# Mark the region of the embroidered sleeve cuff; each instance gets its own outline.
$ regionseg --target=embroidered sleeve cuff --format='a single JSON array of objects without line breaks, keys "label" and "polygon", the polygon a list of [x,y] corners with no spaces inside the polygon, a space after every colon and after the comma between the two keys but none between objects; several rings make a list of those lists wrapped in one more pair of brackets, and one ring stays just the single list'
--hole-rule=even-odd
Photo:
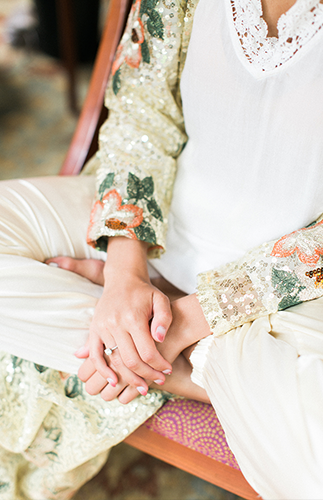
[{"label": "embroidered sleeve cuff", "polygon": [[117,189],[113,188],[115,173],[108,173],[104,180],[99,187],[97,200],[92,208],[90,222],[87,235],[87,243],[97,249],[106,250],[106,237],[122,236],[147,242],[151,244],[151,248],[150,252],[155,252],[163,249],[164,243],[164,221],[162,211],[158,204],[154,195],[154,182],[152,176],[148,176],[141,179],[129,171],[127,182],[126,191],[126,197],[122,197]]},{"label": "embroidered sleeve cuff", "polygon": [[223,266],[217,269],[200,274],[198,278],[198,297],[205,316],[213,333],[218,336],[223,334],[232,329],[256,318],[282,310],[302,302],[323,296],[323,219],[317,223],[289,234],[276,241],[268,242],[250,251],[240,260]]}]

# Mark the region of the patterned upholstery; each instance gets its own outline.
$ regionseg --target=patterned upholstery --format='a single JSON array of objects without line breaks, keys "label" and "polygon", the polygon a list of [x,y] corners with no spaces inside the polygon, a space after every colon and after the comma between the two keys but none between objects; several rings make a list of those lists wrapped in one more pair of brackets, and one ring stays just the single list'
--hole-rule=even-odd
[{"label": "patterned upholstery", "polygon": [[148,428],[160,434],[185,446],[232,467],[239,470],[237,462],[226,441],[225,435],[220,423],[211,405],[187,399],[170,400],[154,415],[145,423]]}]

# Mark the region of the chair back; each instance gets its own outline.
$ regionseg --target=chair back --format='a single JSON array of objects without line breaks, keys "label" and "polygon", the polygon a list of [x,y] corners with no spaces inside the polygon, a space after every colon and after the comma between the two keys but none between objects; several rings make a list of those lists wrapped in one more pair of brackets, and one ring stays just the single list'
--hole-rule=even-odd
[{"label": "chair back", "polygon": [[104,99],[105,91],[111,70],[113,60],[116,50],[124,29],[131,4],[131,0],[110,0],[109,10],[98,51],[88,91],[76,129],[68,151],[60,171],[60,175],[75,175],[79,173],[88,159],[96,152],[98,141],[98,132],[101,125],[107,116],[107,111],[104,107]]}]

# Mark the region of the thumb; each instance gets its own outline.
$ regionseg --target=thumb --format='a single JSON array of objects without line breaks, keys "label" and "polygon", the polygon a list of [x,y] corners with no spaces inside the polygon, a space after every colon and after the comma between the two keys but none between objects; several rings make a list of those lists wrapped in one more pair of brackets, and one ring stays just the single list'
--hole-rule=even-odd
[{"label": "thumb", "polygon": [[153,308],[153,318],[151,324],[151,334],[153,339],[157,342],[163,342],[167,333],[168,329],[172,322],[172,313],[169,298],[160,292],[155,294],[154,293]]}]

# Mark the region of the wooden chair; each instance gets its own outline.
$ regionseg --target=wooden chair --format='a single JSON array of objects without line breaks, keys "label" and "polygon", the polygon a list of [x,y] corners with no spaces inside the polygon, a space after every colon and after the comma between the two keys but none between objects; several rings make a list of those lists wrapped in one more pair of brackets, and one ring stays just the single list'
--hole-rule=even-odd
[{"label": "wooden chair", "polygon": [[[187,400],[170,401],[155,415],[133,433],[125,439],[126,443],[145,452],[242,497],[249,500],[254,500],[259,497],[244,478],[225,440],[224,434],[212,406]],[[114,55],[125,25],[126,20],[131,4],[131,0],[110,0],[110,6],[89,89],[77,127],[61,171],[60,175],[75,175],[79,173],[87,160],[94,154],[97,148],[97,142],[98,130],[107,115],[107,111],[103,108],[104,94]],[[203,419],[208,418],[207,426],[208,434],[204,440],[201,446],[198,439],[194,437],[195,428],[190,419],[192,412],[198,417],[193,421],[202,421],[199,430],[203,434]],[[212,442],[214,438],[214,450],[219,449],[219,453],[210,453],[204,445],[207,440]],[[182,433],[179,437],[179,426]],[[193,441],[189,442],[192,435]]]}]

